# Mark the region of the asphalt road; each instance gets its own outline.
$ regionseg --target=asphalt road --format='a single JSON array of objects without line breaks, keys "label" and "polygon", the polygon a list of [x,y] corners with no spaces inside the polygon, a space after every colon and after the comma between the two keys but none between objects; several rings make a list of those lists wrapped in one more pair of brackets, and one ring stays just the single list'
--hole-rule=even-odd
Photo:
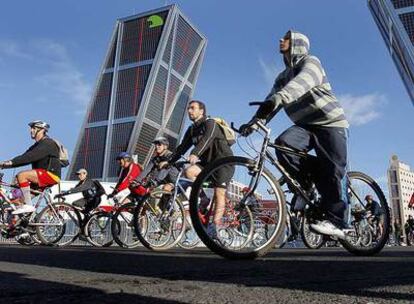
[{"label": "asphalt road", "polygon": [[414,303],[414,248],[386,248],[380,255],[373,257],[355,257],[338,248],[313,251],[308,249],[282,249],[274,251],[264,258],[254,261],[231,261],[223,259],[203,249],[192,251],[175,250],[162,253],[151,252],[143,249],[128,250],[112,248],[71,247],[67,248],[27,247],[8,245],[0,245],[0,303],[7,303],[146,303],[285,303]]}]

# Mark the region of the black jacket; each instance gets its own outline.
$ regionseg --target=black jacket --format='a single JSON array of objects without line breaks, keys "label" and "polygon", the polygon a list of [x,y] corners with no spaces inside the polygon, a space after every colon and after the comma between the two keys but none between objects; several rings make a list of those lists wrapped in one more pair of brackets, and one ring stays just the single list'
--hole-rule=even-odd
[{"label": "black jacket", "polygon": [[59,156],[60,151],[58,146],[54,140],[48,137],[44,137],[43,139],[38,142],[34,144],[23,154],[12,159],[12,167],[17,167],[24,166],[30,164],[32,165],[32,169],[44,169],[52,173],[60,178],[61,176],[61,167],[60,163]]},{"label": "black jacket", "polygon": [[177,168],[173,167],[161,169],[158,166],[161,162],[169,160],[172,155],[171,151],[167,150],[162,156],[158,155],[152,157],[150,161],[143,171],[137,179],[138,182],[142,182],[146,178],[151,178],[157,185],[162,183],[163,181],[167,183],[174,183],[179,173]]},{"label": "black jacket", "polygon": [[98,181],[90,179],[85,179],[84,181],[80,181],[76,186],[68,191],[67,190],[67,194],[70,194],[82,192],[83,197],[88,201],[93,200],[97,199],[95,198],[100,198],[104,193],[105,195],[105,191],[102,185]]},{"label": "black jacket", "polygon": [[200,160],[200,164],[204,166],[208,163],[216,159],[234,155],[221,128],[212,118],[203,118],[192,124],[187,130],[180,145],[177,148],[175,152],[170,158],[170,162],[175,162],[193,146],[194,148],[190,154],[198,156]]}]

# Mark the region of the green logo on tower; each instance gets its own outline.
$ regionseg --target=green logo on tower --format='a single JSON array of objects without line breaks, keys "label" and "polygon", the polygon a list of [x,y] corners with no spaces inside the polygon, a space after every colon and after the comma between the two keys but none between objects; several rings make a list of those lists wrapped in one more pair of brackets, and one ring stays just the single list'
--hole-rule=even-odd
[{"label": "green logo on tower", "polygon": [[151,15],[147,20],[149,23],[149,28],[153,28],[161,26],[164,24],[164,20],[158,15]]}]

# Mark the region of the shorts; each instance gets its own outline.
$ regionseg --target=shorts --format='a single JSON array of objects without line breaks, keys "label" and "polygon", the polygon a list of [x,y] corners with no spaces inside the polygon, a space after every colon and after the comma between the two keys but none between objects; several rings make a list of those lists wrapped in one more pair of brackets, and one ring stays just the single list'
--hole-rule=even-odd
[{"label": "shorts", "polygon": [[[231,180],[234,174],[235,168],[233,165],[226,165],[228,166],[223,166],[213,172],[207,180],[212,182],[212,186],[216,188],[222,188],[227,189],[227,187]],[[203,166],[199,164],[195,164],[202,170],[203,170]]]},{"label": "shorts", "polygon": [[38,186],[41,188],[52,186],[59,183],[60,182],[60,178],[52,173],[44,169],[33,169],[35,170],[39,181]]}]

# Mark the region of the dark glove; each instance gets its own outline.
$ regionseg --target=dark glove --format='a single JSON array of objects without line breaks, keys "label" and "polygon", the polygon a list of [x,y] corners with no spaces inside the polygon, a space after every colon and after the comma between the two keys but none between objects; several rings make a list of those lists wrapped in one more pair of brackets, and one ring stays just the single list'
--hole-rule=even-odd
[{"label": "dark glove", "polygon": [[131,180],[130,186],[133,188],[139,187],[142,183],[141,182],[137,180],[133,180],[132,182]]},{"label": "dark glove", "polygon": [[106,198],[110,199],[114,197],[117,193],[117,191],[114,191],[106,196],[108,197]]},{"label": "dark glove", "polygon": [[254,132],[255,129],[252,127],[252,123],[250,121],[249,123],[241,125],[239,131],[240,129],[240,135],[246,137],[250,135]]},{"label": "dark glove", "polygon": [[12,166],[12,162],[10,161],[2,161],[4,162],[0,162],[0,169],[7,168]]},{"label": "dark glove", "polygon": [[69,194],[69,191],[64,191],[60,192],[61,193],[55,195],[54,197],[55,199],[62,198],[64,196]]},{"label": "dark glove", "polygon": [[145,186],[143,187],[148,188],[153,188],[157,187],[158,183],[154,180],[152,179],[148,179],[146,182]]}]

